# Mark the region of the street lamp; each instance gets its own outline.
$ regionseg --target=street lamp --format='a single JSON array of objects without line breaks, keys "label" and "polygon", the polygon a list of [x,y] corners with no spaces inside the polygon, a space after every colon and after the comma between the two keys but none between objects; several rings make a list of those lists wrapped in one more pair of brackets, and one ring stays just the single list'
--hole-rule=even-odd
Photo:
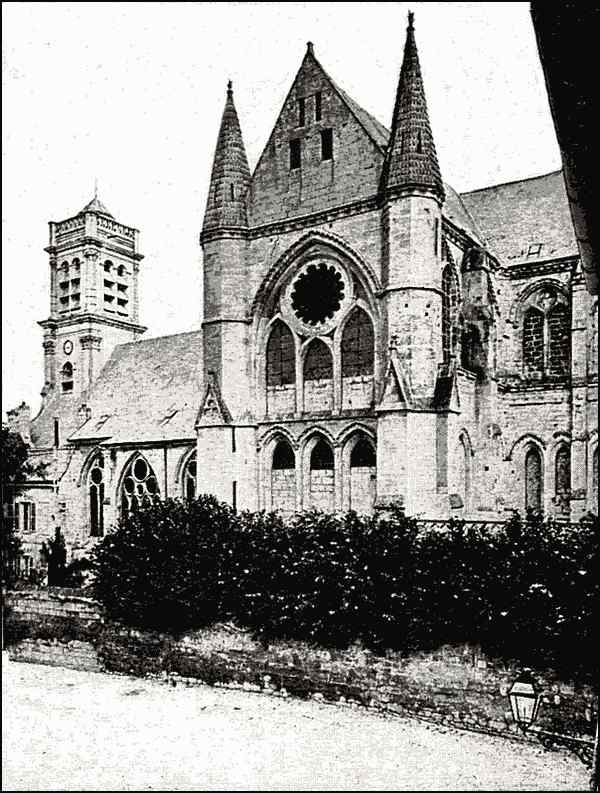
[{"label": "street lamp", "polygon": [[[530,669],[524,669],[513,683],[508,693],[512,714],[517,725],[524,734],[534,734],[546,749],[552,749],[558,746],[564,746],[573,752],[588,768],[592,768],[594,757],[594,741],[551,732],[534,727],[541,701],[541,692]],[[591,790],[597,790],[597,785],[594,774],[591,781]]]}]

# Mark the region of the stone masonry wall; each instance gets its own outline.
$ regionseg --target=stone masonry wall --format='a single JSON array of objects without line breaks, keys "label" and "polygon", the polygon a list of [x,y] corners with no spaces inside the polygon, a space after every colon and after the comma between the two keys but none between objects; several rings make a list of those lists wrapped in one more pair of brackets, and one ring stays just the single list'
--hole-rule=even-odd
[{"label": "stone masonry wall", "polygon": [[[15,660],[142,676],[159,676],[174,685],[208,684],[242,688],[277,696],[299,695],[344,705],[356,704],[454,726],[514,738],[522,738],[511,717],[507,692],[519,669],[516,664],[486,657],[477,646],[445,647],[404,657],[394,652],[381,657],[357,646],[344,650],[323,650],[298,642],[277,641],[265,646],[244,630],[228,623],[188,634],[178,640],[163,634],[139,631],[103,621],[97,603],[68,593],[42,591],[35,593],[10,593],[5,600],[9,608],[5,630],[15,632],[14,623],[26,623],[32,633],[44,634],[43,639],[32,635],[10,646],[10,657]],[[550,669],[537,673],[544,690],[539,725],[547,730],[590,736],[593,720],[591,687],[561,680]],[[39,620],[45,614],[53,614],[45,620],[54,620],[56,637],[50,636],[47,623]],[[56,625],[59,613],[71,628],[65,636]],[[78,622],[84,639],[73,636],[73,626]]]}]

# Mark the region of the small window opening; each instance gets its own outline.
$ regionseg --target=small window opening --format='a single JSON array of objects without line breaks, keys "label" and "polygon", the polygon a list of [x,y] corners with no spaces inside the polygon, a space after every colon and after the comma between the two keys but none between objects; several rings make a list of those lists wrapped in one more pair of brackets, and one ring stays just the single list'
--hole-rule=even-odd
[{"label": "small window opening", "polygon": [[289,141],[290,163],[290,170],[300,169],[301,165],[301,144],[300,139],[294,139]]},{"label": "small window opening", "polygon": [[418,132],[416,151],[418,153],[422,153],[422,135],[420,129]]},{"label": "small window opening", "polygon": [[315,94],[315,121],[321,121],[322,115],[322,95],[320,91]]},{"label": "small window opening", "polygon": [[540,254],[541,253],[542,245],[541,243],[537,243],[535,244],[530,244],[528,249],[527,256],[536,256]]},{"label": "small window opening", "polygon": [[333,138],[332,129],[330,128],[321,131],[321,157],[322,161],[333,160]]},{"label": "small window opening", "polygon": [[61,372],[61,383],[63,392],[69,392],[73,390],[73,367],[70,362],[66,362],[63,366]]},{"label": "small window opening", "polygon": [[233,200],[235,199],[235,194],[234,185],[232,182],[230,185],[230,199]]},{"label": "small window opening", "polygon": [[59,420],[60,419],[56,418],[54,420],[54,448],[58,448],[60,444],[60,443]]},{"label": "small window opening", "polygon": [[301,127],[305,126],[305,99],[301,97],[298,101],[298,126]]}]

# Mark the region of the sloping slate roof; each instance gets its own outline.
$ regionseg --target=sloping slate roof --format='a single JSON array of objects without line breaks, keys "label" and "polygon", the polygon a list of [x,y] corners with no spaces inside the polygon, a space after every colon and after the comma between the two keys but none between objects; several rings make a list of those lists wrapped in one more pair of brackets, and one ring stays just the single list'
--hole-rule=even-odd
[{"label": "sloping slate roof", "polygon": [[323,71],[334,89],[346,104],[361,125],[380,149],[385,150],[389,140],[390,132],[386,127],[367,111],[363,108],[342,89],[338,85],[323,68]]},{"label": "sloping slate roof", "polygon": [[82,402],[73,396],[60,399],[60,392],[55,392],[32,421],[30,430],[33,449],[47,449],[53,447],[54,441],[54,422],[56,417],[59,421],[59,438],[60,444],[83,423],[78,413]]},{"label": "sloping slate roof", "polygon": [[448,184],[444,183],[446,198],[443,207],[443,215],[456,226],[465,231],[477,242],[484,243],[484,237],[465,205],[460,195]]},{"label": "sloping slate roof", "polygon": [[[578,253],[562,172],[556,171],[545,175],[510,183],[493,186],[461,194],[461,200],[475,220],[493,251],[499,255],[505,265],[574,255]],[[541,243],[539,254],[528,254],[531,245],[536,246]]]},{"label": "sloping slate roof", "polygon": [[194,424],[203,393],[201,378],[202,366],[202,331],[184,333],[145,340],[117,346],[95,383],[87,402],[92,417],[70,437],[70,441],[108,440],[112,443],[163,441],[195,437]]}]

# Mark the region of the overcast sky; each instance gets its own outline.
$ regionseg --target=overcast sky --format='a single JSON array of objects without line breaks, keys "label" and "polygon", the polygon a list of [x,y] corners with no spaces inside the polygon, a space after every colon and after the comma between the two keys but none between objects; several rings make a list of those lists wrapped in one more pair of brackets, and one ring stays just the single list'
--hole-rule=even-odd
[{"label": "overcast sky", "polygon": [[117,219],[141,230],[141,321],[149,327],[147,337],[196,329],[201,321],[201,262],[198,241],[215,143],[223,107],[227,80],[231,78],[251,169],[255,165],[311,39],[320,62],[341,87],[389,128],[405,35],[407,11],[412,8],[430,116],[443,178],[460,191],[528,177],[560,168],[560,159],[527,3],[76,3],[3,3],[3,410],[26,400],[37,412],[43,380],[42,333],[36,322],[48,316],[48,222],[73,216],[91,199],[96,176],[101,199]]}]

